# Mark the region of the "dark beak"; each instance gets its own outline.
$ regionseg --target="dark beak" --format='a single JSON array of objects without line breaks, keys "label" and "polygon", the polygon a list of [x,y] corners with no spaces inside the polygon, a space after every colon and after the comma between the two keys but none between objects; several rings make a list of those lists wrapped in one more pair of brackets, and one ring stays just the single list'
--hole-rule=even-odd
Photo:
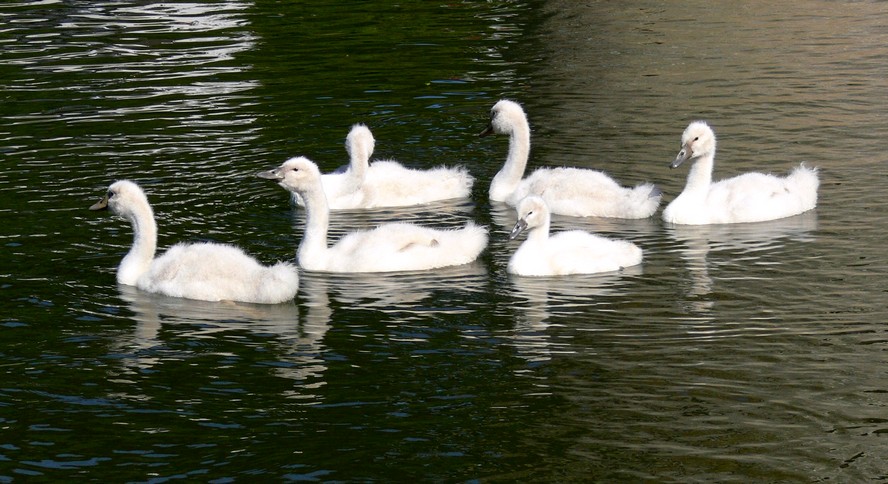
[{"label": "dark beak", "polygon": [[688,147],[684,147],[678,154],[672,163],[670,164],[670,168],[676,168],[680,166],[684,162],[691,158],[693,154],[692,150]]},{"label": "dark beak", "polygon": [[477,136],[481,137],[485,137],[494,134],[494,130],[492,124],[490,124]]},{"label": "dark beak", "polygon": [[527,228],[527,222],[523,219],[519,219],[516,224],[511,231],[509,236],[509,240],[513,240]]}]

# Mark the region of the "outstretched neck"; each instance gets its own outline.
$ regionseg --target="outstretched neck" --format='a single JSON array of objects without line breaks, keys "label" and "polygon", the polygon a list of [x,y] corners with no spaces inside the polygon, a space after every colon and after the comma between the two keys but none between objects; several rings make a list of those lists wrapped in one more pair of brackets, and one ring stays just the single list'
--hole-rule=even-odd
[{"label": "outstretched neck", "polygon": [[317,186],[299,194],[304,198],[306,217],[305,231],[297,251],[297,260],[302,267],[308,270],[321,270],[325,259],[327,248],[327,234],[329,222],[329,210],[325,194],[321,188]]},{"label": "outstretched neck", "polygon": [[157,241],[157,227],[151,207],[147,204],[136,206],[128,216],[133,229],[133,244],[130,250],[123,259],[118,267],[117,274],[118,283],[129,285],[135,285],[140,276],[149,270],[155,256]]},{"label": "outstretched neck", "polygon": [[509,150],[505,164],[492,180],[488,198],[495,201],[504,201],[514,192],[524,174],[530,151],[530,129],[525,119],[515,123],[510,137]]}]

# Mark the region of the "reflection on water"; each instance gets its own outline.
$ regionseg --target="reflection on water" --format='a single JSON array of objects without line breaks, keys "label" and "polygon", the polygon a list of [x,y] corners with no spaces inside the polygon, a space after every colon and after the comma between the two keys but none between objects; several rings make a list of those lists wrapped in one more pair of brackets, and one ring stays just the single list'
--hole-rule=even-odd
[{"label": "reflection on water", "polygon": [[472,307],[472,300],[479,302],[487,287],[487,272],[481,264],[475,263],[432,271],[400,273],[354,274],[302,273],[300,281],[300,311],[295,304],[257,305],[232,302],[216,303],[169,297],[144,292],[125,285],[118,286],[120,295],[134,315],[135,327],[132,332],[120,336],[113,342],[110,352],[119,356],[125,368],[138,371],[150,369],[170,360],[187,359],[190,355],[170,352],[167,347],[171,339],[194,340],[246,333],[258,336],[272,335],[275,341],[275,360],[272,365],[274,375],[296,381],[292,395],[304,399],[316,399],[320,397],[304,391],[324,385],[324,338],[333,321],[334,306],[353,311],[371,310],[394,315],[401,321],[421,320],[431,314],[467,314],[477,309]]},{"label": "reflection on water", "polygon": [[[726,265],[753,266],[775,264],[766,257],[778,250],[789,241],[798,242],[812,242],[817,239],[814,234],[817,228],[817,218],[816,211],[810,211],[799,215],[773,221],[754,223],[706,225],[687,225],[667,224],[666,229],[668,234],[676,243],[678,252],[685,261],[690,278],[689,285],[685,289],[690,307],[686,308],[693,314],[705,315],[714,307],[715,299],[707,297],[712,291],[714,282],[710,274],[711,269]],[[716,254],[715,261],[710,255],[710,251]],[[781,260],[777,257],[771,260]]]},{"label": "reflection on water", "polygon": [[[556,318],[574,318],[595,310],[602,304],[601,299],[620,294],[627,290],[624,278],[638,277],[644,273],[641,265],[623,269],[619,272],[588,275],[576,275],[568,277],[525,277],[510,275],[511,295],[516,298],[515,313],[515,325],[505,337],[511,340],[519,355],[531,362],[541,362],[550,360],[555,354],[569,354],[577,352],[572,347],[573,343],[565,339],[555,340],[548,331],[550,326],[559,324]],[[593,332],[595,328],[585,328]]]},{"label": "reflection on water", "polygon": [[472,310],[471,305],[482,302],[477,299],[487,291],[487,272],[483,264],[475,263],[427,271],[413,272],[342,274],[328,273],[302,273],[300,296],[316,302],[328,297],[335,301],[336,305],[351,310],[370,310],[397,315],[401,321],[419,320],[432,314],[464,314]]},{"label": "reflection on water", "polygon": [[123,366],[137,372],[151,369],[167,361],[190,358],[187,353],[170,352],[168,345],[172,339],[186,340],[215,339],[227,334],[234,335],[245,333],[263,337],[273,336],[275,343],[275,359],[270,365],[275,375],[295,381],[290,397],[313,401],[320,397],[310,392],[325,384],[323,374],[326,368],[323,358],[324,348],[323,339],[329,327],[331,314],[326,293],[317,291],[310,279],[301,284],[307,291],[304,316],[301,320],[295,304],[259,305],[230,302],[215,303],[163,296],[140,291],[131,286],[119,285],[120,296],[128,305],[136,325],[132,333],[119,336],[114,342],[110,351],[119,355]]}]

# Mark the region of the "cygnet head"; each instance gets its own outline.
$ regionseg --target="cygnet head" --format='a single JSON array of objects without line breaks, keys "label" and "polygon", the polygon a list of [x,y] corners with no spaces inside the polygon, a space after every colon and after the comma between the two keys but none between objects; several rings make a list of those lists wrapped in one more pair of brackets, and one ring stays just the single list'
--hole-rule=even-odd
[{"label": "cygnet head", "polygon": [[526,230],[542,226],[547,226],[550,222],[550,214],[549,209],[546,203],[541,197],[535,196],[528,196],[521,200],[517,207],[518,220],[511,232],[509,238],[511,240],[515,239],[518,235]]},{"label": "cygnet head", "polygon": [[121,180],[110,185],[106,194],[101,200],[90,206],[90,210],[100,210],[109,209],[112,213],[125,218],[133,218],[133,211],[140,207],[149,207],[146,195],[136,183],[126,180]]},{"label": "cygnet head", "polygon": [[497,102],[490,111],[490,122],[486,129],[479,134],[480,138],[492,134],[510,134],[516,126],[521,123],[526,124],[526,116],[522,107],[516,102],[504,99]]},{"label": "cygnet head", "polygon": [[363,124],[355,124],[351,129],[347,136],[345,144],[347,152],[352,160],[357,158],[365,162],[369,159],[373,152],[375,147],[375,140],[369,128]]},{"label": "cygnet head", "polygon": [[316,164],[307,158],[301,156],[288,159],[279,167],[274,169],[258,173],[258,177],[277,181],[281,186],[290,191],[302,194],[307,191],[321,187],[320,176],[320,172]]},{"label": "cygnet head", "polygon": [[684,161],[697,158],[701,156],[715,153],[716,141],[714,132],[706,122],[702,121],[694,121],[687,127],[683,133],[681,141],[681,149],[675,159],[669,167],[676,168],[681,165]]}]

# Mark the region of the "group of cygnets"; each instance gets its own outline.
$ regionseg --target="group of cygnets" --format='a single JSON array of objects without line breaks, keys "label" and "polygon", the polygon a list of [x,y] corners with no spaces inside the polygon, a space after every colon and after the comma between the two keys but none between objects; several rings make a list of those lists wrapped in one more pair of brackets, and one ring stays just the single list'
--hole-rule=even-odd
[{"label": "group of cygnets", "polygon": [[[462,229],[446,230],[405,223],[387,223],[370,230],[353,231],[329,246],[327,238],[330,210],[418,205],[438,200],[469,197],[475,179],[462,167],[439,167],[428,170],[409,169],[394,161],[369,161],[375,142],[367,126],[354,125],[345,142],[351,160],[348,168],[322,175],[315,163],[304,157],[295,157],[257,176],[279,182],[306,211],[305,230],[297,251],[297,264],[307,271],[350,272],[419,271],[473,262],[489,243],[487,229],[469,222]],[[512,100],[501,100],[492,107],[489,126],[480,135],[507,134],[510,138],[507,160],[490,184],[489,199],[517,207],[517,219],[510,240],[527,231],[526,239],[509,259],[508,272],[522,276],[551,276],[614,271],[641,263],[643,251],[630,241],[609,239],[577,229],[549,235],[551,214],[585,217],[648,218],[660,205],[661,192],[650,182],[626,189],[600,170],[574,168],[540,168],[524,178],[530,147],[530,130],[523,108]],[[117,268],[117,282],[168,296],[212,301],[229,300],[254,303],[275,304],[290,300],[297,294],[299,279],[297,267],[285,261],[266,267],[236,246],[213,243],[177,244],[155,259],[157,230],[153,212],[141,187],[128,180],[113,182],[104,198],[89,209],[107,209],[132,223],[135,242]],[[663,221],[676,224],[716,224],[767,221],[799,214],[817,206],[818,171],[801,165],[784,178],[762,173],[749,173],[712,183],[712,174],[716,144],[714,132],[704,121],[694,121],[682,133],[680,152],[671,165],[674,169],[685,161],[692,163],[685,188],[663,211]]]}]

